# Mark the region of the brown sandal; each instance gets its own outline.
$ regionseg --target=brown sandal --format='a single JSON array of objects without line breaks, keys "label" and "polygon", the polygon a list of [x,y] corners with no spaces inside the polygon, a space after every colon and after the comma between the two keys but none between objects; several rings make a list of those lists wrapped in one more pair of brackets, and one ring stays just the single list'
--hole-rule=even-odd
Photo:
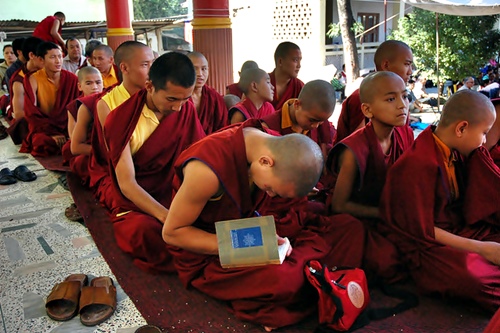
[{"label": "brown sandal", "polygon": [[111,278],[105,276],[95,278],[91,281],[90,286],[82,288],[80,299],[80,311],[79,309],[81,323],[86,326],[95,326],[105,321],[113,314],[116,307],[116,289]]},{"label": "brown sandal", "polygon": [[71,274],[64,281],[55,285],[47,298],[46,305],[46,312],[49,317],[57,321],[67,321],[74,317],[78,312],[78,305],[82,288],[88,283],[88,277],[84,274]]}]

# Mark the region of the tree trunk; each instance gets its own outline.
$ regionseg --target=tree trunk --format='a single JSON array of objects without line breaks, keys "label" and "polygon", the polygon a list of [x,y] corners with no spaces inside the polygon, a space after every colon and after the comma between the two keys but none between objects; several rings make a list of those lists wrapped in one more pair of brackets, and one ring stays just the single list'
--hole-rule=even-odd
[{"label": "tree trunk", "polygon": [[346,79],[348,83],[353,81],[359,77],[359,63],[354,31],[352,29],[354,22],[350,0],[337,0],[337,4],[339,17],[343,47],[345,68],[347,77]]}]

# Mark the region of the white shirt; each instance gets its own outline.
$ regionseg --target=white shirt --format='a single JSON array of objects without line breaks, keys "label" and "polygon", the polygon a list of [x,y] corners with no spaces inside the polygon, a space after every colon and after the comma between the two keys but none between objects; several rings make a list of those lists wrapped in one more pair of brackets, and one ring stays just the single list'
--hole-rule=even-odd
[{"label": "white shirt", "polygon": [[67,55],[67,56],[63,58],[63,61],[62,68],[66,70],[76,74],[77,71],[80,66],[84,63],[85,59],[86,58],[82,55],[80,58],[80,62],[78,63],[73,62],[69,59],[69,55]]}]

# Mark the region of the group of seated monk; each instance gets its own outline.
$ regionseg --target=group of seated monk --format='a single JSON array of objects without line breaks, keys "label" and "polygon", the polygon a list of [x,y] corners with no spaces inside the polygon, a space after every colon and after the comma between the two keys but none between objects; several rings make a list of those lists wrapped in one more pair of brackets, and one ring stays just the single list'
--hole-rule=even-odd
[{"label": "group of seated monk", "polygon": [[[329,266],[362,267],[370,279],[391,283],[412,279],[422,292],[473,300],[489,312],[500,307],[500,209],[498,205],[500,182],[499,160],[500,103],[471,90],[456,93],[446,102],[438,127],[430,126],[415,139],[409,124],[407,83],[412,73],[413,57],[410,47],[399,41],[382,42],[375,54],[376,72],[364,78],[359,89],[343,102],[337,131],[329,120],[336,106],[335,89],[326,81],[316,79],[305,84],[297,78],[301,60],[300,48],[290,41],[279,44],[274,55],[276,68],[269,74],[252,61],[245,62],[238,82],[228,86],[225,97],[207,85],[209,63],[201,52],[163,54],[155,59],[151,48],[137,41],[126,41],[113,52],[106,44],[94,49],[91,66],[79,68],[78,76],[61,69],[62,53],[58,45],[28,37],[23,48],[27,62],[12,82],[12,128],[26,126],[21,151],[40,156],[62,153],[69,166],[108,211],[118,246],[132,257],[138,268],[152,272],[177,273],[183,284],[226,302],[237,317],[263,326],[268,331],[299,322],[316,310],[317,303],[302,270],[309,260],[318,260]],[[282,264],[241,268],[221,268],[214,222],[263,215],[275,216],[278,245],[287,237],[293,247]]]}]

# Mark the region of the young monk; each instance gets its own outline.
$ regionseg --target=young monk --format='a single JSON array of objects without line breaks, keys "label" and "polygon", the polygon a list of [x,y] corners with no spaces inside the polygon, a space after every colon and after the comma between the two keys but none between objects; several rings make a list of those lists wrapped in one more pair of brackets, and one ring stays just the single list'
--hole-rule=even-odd
[{"label": "young monk", "polygon": [[114,110],[133,95],[145,87],[149,72],[154,56],[151,49],[145,44],[135,41],[126,41],[117,48],[115,54],[115,61],[121,72],[123,77],[123,82],[119,85],[112,88],[100,99],[90,112],[93,116],[93,129],[91,140],[92,152],[89,159],[89,185],[95,192],[96,197],[108,208],[113,205],[106,200],[111,200],[111,196],[106,194],[111,185],[111,179],[109,176],[109,168],[107,152],[102,132],[107,116]]},{"label": "young monk", "polygon": [[274,97],[272,103],[276,110],[280,110],[286,101],[293,98],[297,98],[304,84],[301,80],[297,78],[301,65],[302,55],[299,46],[291,42],[282,42],[277,47],[274,54],[275,68],[269,75],[270,75],[271,82],[274,87]]},{"label": "young monk", "polygon": [[273,100],[273,91],[274,87],[271,85],[269,75],[262,69],[257,68],[255,69],[249,69],[242,72],[239,83],[246,97],[244,100],[237,104],[228,111],[230,122],[232,124],[244,121],[251,118],[260,119],[267,115],[271,114],[275,112],[274,108],[270,102]]},{"label": "young monk", "polygon": [[377,227],[380,217],[379,202],[387,171],[398,158],[410,147],[414,140],[413,133],[409,126],[405,126],[408,115],[409,101],[405,83],[398,75],[387,71],[380,71],[366,77],[361,84],[359,91],[363,114],[370,120],[368,124],[355,132],[340,142],[330,151],[327,166],[335,178],[333,193],[331,200],[331,211],[336,214],[347,213],[363,221],[367,232],[367,238],[364,267],[367,272],[393,282],[403,277],[398,252],[394,245],[380,234]]},{"label": "young monk", "polygon": [[[469,159],[467,169],[482,172],[473,176],[469,171],[467,180],[464,175],[467,171],[463,160],[485,142],[485,136],[495,120],[495,110],[489,99],[480,93],[468,89],[453,94],[444,106],[439,124],[428,128],[419,134],[411,148],[389,169],[381,201],[381,214],[389,233],[388,237],[393,241],[404,256],[417,287],[423,292],[472,300],[492,312],[500,308],[500,238],[498,212],[500,173],[480,159],[482,151],[478,151]],[[498,214],[496,220],[469,220],[466,216],[481,216],[485,206]],[[495,195],[485,200],[476,184],[480,180],[480,191]],[[473,188],[479,195],[475,197],[468,194]]]},{"label": "young monk", "polygon": [[101,73],[103,80],[104,88],[108,88],[116,84],[121,83],[121,74],[118,65],[115,65],[114,61],[114,57],[113,50],[108,45],[102,44],[96,47],[92,52],[92,63]]},{"label": "young monk", "polygon": [[[400,76],[406,84],[409,80],[413,71],[413,55],[409,46],[403,42],[395,40],[388,40],[379,45],[375,53],[374,60],[377,71],[390,71]],[[359,89],[356,89],[342,104],[342,109],[339,117],[336,136],[334,140],[334,144],[338,143],[348,136],[356,130],[364,126],[368,121],[361,109],[361,103],[359,97]]]},{"label": "young monk", "polygon": [[[179,277],[185,286],[191,286],[213,297],[228,302],[238,317],[264,326],[268,330],[296,323],[314,311],[317,300],[310,296],[310,286],[305,279],[303,268],[308,259],[324,260],[324,264],[359,265],[364,235],[360,229],[350,228],[344,219],[327,220],[315,215],[309,219],[307,211],[295,211],[293,206],[287,207],[291,214],[275,215],[279,245],[285,236],[291,240],[293,250],[281,265],[271,265],[245,268],[223,269],[217,256],[218,246],[214,223],[219,221],[271,214],[269,210],[277,197],[283,199],[303,197],[315,186],[323,168],[323,158],[318,145],[305,135],[293,134],[280,137],[268,134],[257,119],[251,119],[206,137],[184,151],[175,164],[176,171],[174,182],[176,191],[163,230],[163,238],[170,246]],[[342,229],[334,231],[340,224]]]},{"label": "young monk", "polygon": [[174,170],[173,163],[182,151],[193,143],[205,136],[197,117],[195,107],[188,101],[193,91],[196,77],[192,63],[188,57],[180,53],[172,52],[158,57],[151,66],[146,87],[135,94],[108,115],[103,129],[111,165],[112,185],[110,213],[118,246],[134,258],[134,263],[142,269],[154,271],[173,271],[171,257],[161,235],[162,225],[165,221],[170,207]]},{"label": "young monk", "polygon": [[[239,85],[241,80],[240,81],[226,86],[226,95],[233,95],[237,96],[241,99],[245,98],[244,97],[244,94],[242,90]],[[249,60],[244,62],[242,66],[240,71],[238,73],[240,77],[243,72],[248,69],[252,69],[259,68],[257,63],[253,60]]]},{"label": "young monk", "polygon": [[42,69],[24,78],[24,84],[25,96],[24,103],[25,117],[28,123],[29,132],[21,147],[20,152],[30,153],[34,156],[48,156],[61,154],[61,148],[67,140],[67,129],[68,123],[66,105],[79,96],[78,85],[78,78],[72,73],[62,69],[62,52],[59,46],[50,42],[42,42],[37,49],[37,56],[42,60],[44,65]]},{"label": "young monk", "polygon": [[224,95],[224,101],[227,109],[229,110],[234,106],[240,102],[241,102],[241,100],[238,96],[230,94],[226,94],[228,95]]},{"label": "young monk", "polygon": [[195,88],[191,97],[191,99],[197,111],[198,117],[206,134],[210,134],[227,125],[228,121],[227,111],[223,97],[217,91],[206,84],[209,74],[209,69],[207,60],[204,55],[198,52],[192,52],[187,55],[192,62],[196,71],[196,79]]}]

